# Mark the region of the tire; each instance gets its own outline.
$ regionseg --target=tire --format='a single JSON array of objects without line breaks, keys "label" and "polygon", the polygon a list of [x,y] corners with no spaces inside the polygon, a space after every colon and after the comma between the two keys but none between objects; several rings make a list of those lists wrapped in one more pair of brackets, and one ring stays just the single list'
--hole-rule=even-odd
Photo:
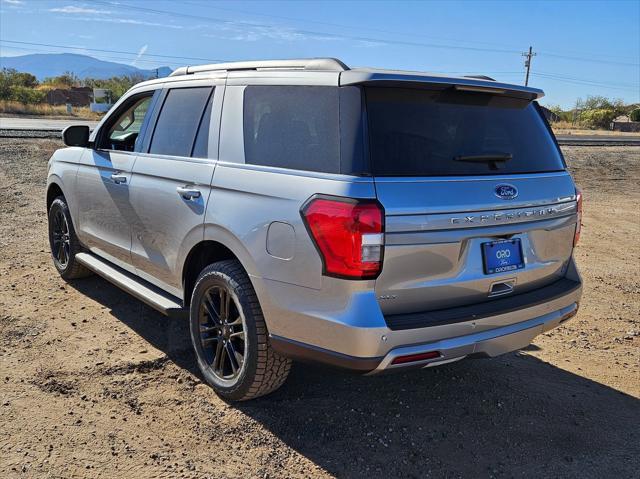
[{"label": "tire", "polygon": [[232,401],[244,401],[268,394],[279,388],[288,377],[292,361],[276,353],[269,344],[267,327],[257,297],[246,272],[237,260],[226,260],[209,265],[200,273],[193,290],[190,306],[190,325],[191,337],[199,368],[207,382],[222,398]]},{"label": "tire", "polygon": [[76,279],[88,276],[93,273],[82,265],[77,262],[75,258],[76,254],[83,251],[80,243],[76,235],[66,201],[63,196],[56,197],[50,206],[48,214],[48,229],[50,249],[54,265],[61,277],[66,280]]}]

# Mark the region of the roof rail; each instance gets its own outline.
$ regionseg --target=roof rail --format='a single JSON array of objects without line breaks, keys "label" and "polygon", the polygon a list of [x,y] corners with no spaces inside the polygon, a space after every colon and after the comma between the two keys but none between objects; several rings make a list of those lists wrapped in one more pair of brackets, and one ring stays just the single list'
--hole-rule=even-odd
[{"label": "roof rail", "polygon": [[214,71],[255,70],[271,70],[275,69],[296,70],[335,71],[344,71],[349,70],[349,67],[339,60],[334,58],[312,58],[308,59],[278,60],[254,61],[232,62],[192,66],[181,67],[172,72],[169,76],[175,76],[192,74],[196,73]]}]

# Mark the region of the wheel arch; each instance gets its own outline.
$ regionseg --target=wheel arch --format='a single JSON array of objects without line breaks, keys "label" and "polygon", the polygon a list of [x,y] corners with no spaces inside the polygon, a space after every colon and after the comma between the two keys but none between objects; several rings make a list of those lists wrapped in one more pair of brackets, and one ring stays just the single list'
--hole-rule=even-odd
[{"label": "wheel arch", "polygon": [[[229,238],[225,238],[218,235],[207,234],[210,230],[205,229],[205,236],[203,240],[192,246],[185,258],[181,276],[182,280],[183,294],[183,302],[185,307],[189,306],[193,289],[199,273],[208,265],[220,261],[231,259],[238,260],[249,276],[252,284],[256,275],[256,270],[255,265],[248,251],[240,245],[239,240],[235,241],[229,241]],[[226,235],[232,235],[227,230]],[[218,232],[225,230],[218,229]]]},{"label": "wheel arch", "polygon": [[49,182],[46,192],[46,210],[48,215],[50,207],[53,202],[59,195],[64,197],[64,193],[60,182],[55,180]]}]

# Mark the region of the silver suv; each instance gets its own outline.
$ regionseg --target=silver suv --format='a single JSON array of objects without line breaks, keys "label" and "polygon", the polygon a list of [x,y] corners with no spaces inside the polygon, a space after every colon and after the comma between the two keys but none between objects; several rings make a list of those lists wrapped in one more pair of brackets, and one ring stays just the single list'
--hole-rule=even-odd
[{"label": "silver suv", "polygon": [[572,254],[580,233],[581,199],[536,99],[542,96],[541,90],[496,82],[487,77],[451,77],[412,72],[349,68],[336,59],[229,63],[180,68],[169,77],[138,84],[125,94],[91,134],[87,127],[71,126],[62,134],[67,148],[55,152],[49,163],[47,197],[50,242],[55,266],[65,280],[96,273],[163,313],[189,316],[192,344],[204,378],[224,398],[242,401],[272,392],[285,381],[292,359],[316,361],[369,374],[439,365],[467,357],[494,356],[527,346],[534,337],[576,315],[582,285]]}]

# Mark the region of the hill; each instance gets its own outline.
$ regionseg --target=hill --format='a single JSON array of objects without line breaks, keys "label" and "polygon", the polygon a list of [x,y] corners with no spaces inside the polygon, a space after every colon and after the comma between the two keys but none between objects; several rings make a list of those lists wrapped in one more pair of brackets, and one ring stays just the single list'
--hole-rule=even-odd
[{"label": "hill", "polygon": [[[12,68],[22,72],[32,73],[39,80],[49,77],[59,76],[67,72],[71,72],[81,79],[88,78],[105,79],[125,75],[141,75],[146,78],[156,77],[155,70],[144,70],[130,65],[100,60],[86,55],[67,53],[58,54],[31,54],[22,56],[6,57],[0,57],[0,68]],[[158,68],[158,77],[168,76],[172,70],[167,66]]]}]

